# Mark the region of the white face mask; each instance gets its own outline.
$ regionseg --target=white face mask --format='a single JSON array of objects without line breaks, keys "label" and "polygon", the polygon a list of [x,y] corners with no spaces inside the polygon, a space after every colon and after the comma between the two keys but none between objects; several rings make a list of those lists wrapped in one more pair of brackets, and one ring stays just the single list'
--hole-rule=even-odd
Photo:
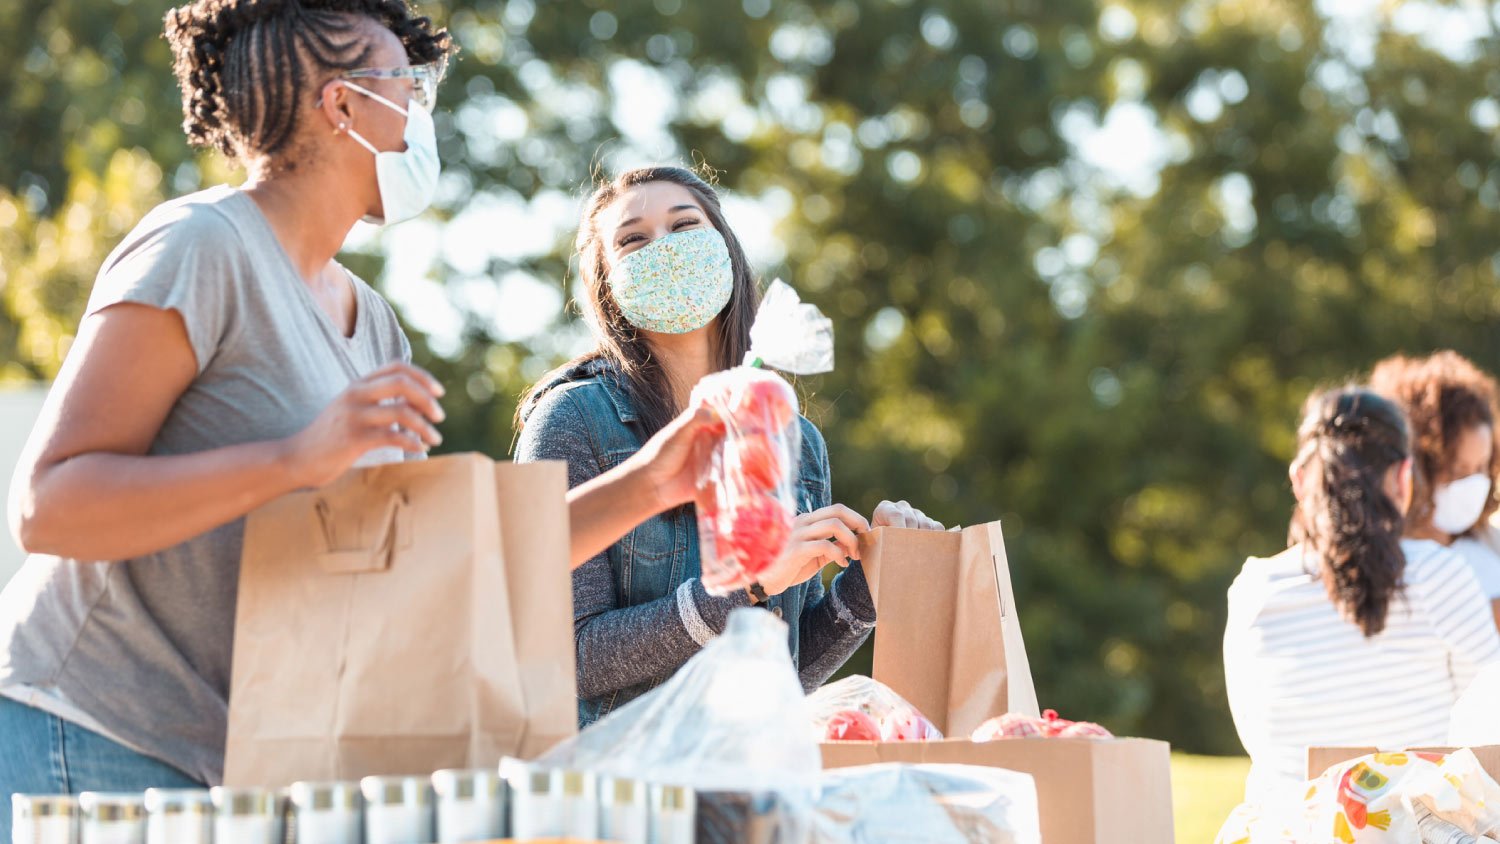
[{"label": "white face mask", "polygon": [[404,109],[387,99],[352,82],[342,83],[407,117],[403,137],[407,148],[403,151],[380,151],[351,128],[347,133],[376,157],[377,182],[383,209],[383,218],[371,215],[363,219],[374,224],[394,224],[416,217],[429,206],[436,191],[440,169],[433,122],[430,114],[413,100]]},{"label": "white face mask", "polygon": [[1489,499],[1492,481],[1488,475],[1481,473],[1463,478],[1435,489],[1433,495],[1434,510],[1432,518],[1433,526],[1444,533],[1451,535],[1464,534],[1473,527],[1480,517]]}]

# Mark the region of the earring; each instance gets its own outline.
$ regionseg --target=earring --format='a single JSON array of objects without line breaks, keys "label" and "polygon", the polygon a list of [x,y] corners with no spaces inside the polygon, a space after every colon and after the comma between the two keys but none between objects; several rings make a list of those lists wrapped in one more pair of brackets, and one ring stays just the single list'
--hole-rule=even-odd
[{"label": "earring", "polygon": [[340,122],[334,132],[332,133],[336,136],[342,134],[346,129],[346,123]]}]

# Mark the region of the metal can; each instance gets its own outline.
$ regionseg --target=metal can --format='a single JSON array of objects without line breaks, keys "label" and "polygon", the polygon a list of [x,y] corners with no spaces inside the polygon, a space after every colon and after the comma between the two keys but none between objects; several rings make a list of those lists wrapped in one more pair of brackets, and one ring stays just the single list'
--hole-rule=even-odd
[{"label": "metal can", "polygon": [[79,808],[77,799],[70,795],[32,795],[12,794],[12,844],[77,844]]},{"label": "metal can", "polygon": [[462,842],[486,841],[502,838],[504,831],[504,789],[497,773],[489,770],[443,770],[433,774],[432,781],[436,799],[436,841],[440,844],[458,844]]},{"label": "metal can", "polygon": [[564,837],[563,804],[561,794],[561,771],[535,767],[523,762],[508,759],[502,764],[501,771],[508,784],[511,815],[510,837],[517,841]]},{"label": "metal can", "polygon": [[201,789],[149,789],[143,794],[147,816],[146,844],[211,844],[213,837],[213,806],[210,791]]},{"label": "metal can", "polygon": [[561,773],[561,783],[564,838],[595,840],[599,838],[599,818],[598,777],[590,772],[566,770]]},{"label": "metal can", "polygon": [[650,844],[694,844],[696,831],[696,795],[691,788],[667,785],[652,785],[650,789]]},{"label": "metal can", "polygon": [[298,782],[289,788],[289,839],[297,844],[360,844],[362,824],[361,798],[358,784],[350,782],[328,782],[320,783]]},{"label": "metal can", "polygon": [[283,799],[273,790],[257,788],[235,788],[215,787],[211,793],[214,809],[214,844],[280,844],[283,838]]},{"label": "metal can", "polygon": [[85,792],[78,797],[81,818],[80,831],[80,844],[145,844],[146,818],[143,794],[136,793],[117,793]]},{"label": "metal can", "polygon": [[432,786],[429,778],[407,777],[372,777],[361,780],[361,788],[365,802],[365,844],[427,844],[433,840],[433,809]]},{"label": "metal can", "polygon": [[601,779],[599,785],[600,825],[597,837],[622,844],[648,844],[649,832],[650,805],[647,785],[637,780],[621,777],[607,777]]}]

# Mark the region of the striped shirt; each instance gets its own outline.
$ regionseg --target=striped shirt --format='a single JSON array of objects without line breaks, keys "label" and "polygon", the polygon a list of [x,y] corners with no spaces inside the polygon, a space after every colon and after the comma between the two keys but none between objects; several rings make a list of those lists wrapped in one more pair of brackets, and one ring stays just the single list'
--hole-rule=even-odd
[{"label": "striped shirt", "polygon": [[1449,715],[1455,701],[1482,666],[1500,661],[1500,640],[1489,605],[1468,565],[1459,555],[1437,543],[1425,540],[1402,540],[1406,561],[1403,591],[1392,600],[1383,632],[1367,639],[1355,623],[1342,617],[1319,578],[1307,573],[1317,563],[1304,559],[1301,545],[1270,559],[1250,558],[1229,591],[1224,653],[1228,698],[1239,735],[1253,762],[1245,798],[1252,803],[1275,799],[1278,792],[1306,781],[1306,748],[1315,745],[1374,746],[1385,749],[1440,745],[1447,739]]}]

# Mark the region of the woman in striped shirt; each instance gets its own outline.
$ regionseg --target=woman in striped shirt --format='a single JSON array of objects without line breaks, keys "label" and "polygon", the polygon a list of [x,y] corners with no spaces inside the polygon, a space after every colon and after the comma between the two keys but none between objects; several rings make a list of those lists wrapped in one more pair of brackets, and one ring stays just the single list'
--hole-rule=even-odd
[{"label": "woman in striped shirt", "polygon": [[1296,505],[1287,550],[1273,559],[1250,558],[1229,591],[1229,618],[1224,642],[1227,689],[1236,727],[1252,761],[1246,800],[1262,803],[1305,781],[1308,745],[1346,745],[1397,748],[1441,744],[1446,740],[1449,711],[1481,666],[1500,660],[1500,637],[1471,569],[1452,551],[1429,539],[1401,539],[1413,484],[1408,423],[1398,406],[1367,389],[1345,388],[1318,393],[1309,400],[1299,432],[1299,448],[1290,470]]}]

